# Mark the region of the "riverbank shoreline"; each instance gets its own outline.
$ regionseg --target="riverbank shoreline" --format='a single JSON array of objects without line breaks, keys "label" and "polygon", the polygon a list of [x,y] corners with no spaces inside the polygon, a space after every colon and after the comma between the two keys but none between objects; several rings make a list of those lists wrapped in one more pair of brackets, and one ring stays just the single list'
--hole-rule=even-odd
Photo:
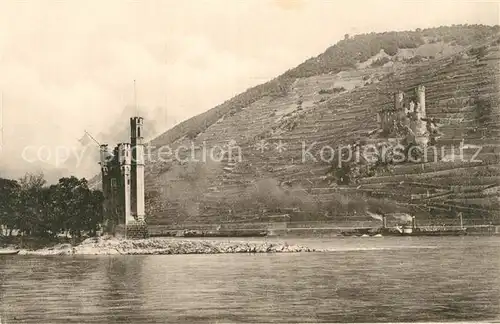
[{"label": "riverbank shoreline", "polygon": [[202,254],[243,253],[285,253],[308,252],[317,252],[319,250],[294,244],[290,245],[285,242],[268,242],[264,241],[258,242],[230,241],[215,241],[163,238],[129,239],[110,237],[96,237],[87,239],[77,245],[61,244],[44,248],[31,250],[27,249],[21,249],[18,255],[137,255]]},{"label": "riverbank shoreline", "polygon": [[[215,238],[238,237],[244,238],[249,237],[279,237],[285,239],[297,237],[314,237],[323,236],[334,237],[357,236],[367,235],[371,236],[379,234],[386,236],[391,235],[398,235],[402,234],[392,227],[387,229],[372,227],[291,227],[276,229],[233,229],[213,230],[191,229],[180,229],[176,230],[163,228],[160,226],[152,225],[149,229],[150,237],[166,237],[189,238]],[[486,236],[495,236],[500,235],[500,226],[496,225],[485,225],[483,226],[471,226],[462,228],[457,226],[420,226],[417,231],[419,235],[438,236],[448,236],[453,232],[463,232],[459,235]]]}]

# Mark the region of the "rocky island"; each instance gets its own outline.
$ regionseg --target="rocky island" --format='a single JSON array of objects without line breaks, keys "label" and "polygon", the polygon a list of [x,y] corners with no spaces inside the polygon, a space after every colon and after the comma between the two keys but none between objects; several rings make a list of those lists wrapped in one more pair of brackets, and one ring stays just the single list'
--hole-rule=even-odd
[{"label": "rocky island", "polygon": [[269,253],[314,252],[318,250],[302,246],[278,242],[272,242],[214,241],[154,238],[135,240],[131,240],[116,238],[106,236],[87,239],[78,245],[74,246],[70,244],[62,244],[51,247],[35,250],[21,250],[19,254],[24,255],[149,255],[172,254],[208,254],[231,253]]}]

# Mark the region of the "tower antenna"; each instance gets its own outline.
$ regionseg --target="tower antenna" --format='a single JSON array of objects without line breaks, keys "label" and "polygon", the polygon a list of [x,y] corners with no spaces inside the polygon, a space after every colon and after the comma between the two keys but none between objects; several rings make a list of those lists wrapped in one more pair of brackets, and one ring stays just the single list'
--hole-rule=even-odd
[{"label": "tower antenna", "polygon": [[0,92],[0,132],[0,153],[3,148],[4,143],[4,123],[3,104],[3,92],[4,91]]},{"label": "tower antenna", "polygon": [[137,98],[136,89],[136,81],[134,78],[133,83],[134,100],[135,114],[136,117],[138,114]]}]

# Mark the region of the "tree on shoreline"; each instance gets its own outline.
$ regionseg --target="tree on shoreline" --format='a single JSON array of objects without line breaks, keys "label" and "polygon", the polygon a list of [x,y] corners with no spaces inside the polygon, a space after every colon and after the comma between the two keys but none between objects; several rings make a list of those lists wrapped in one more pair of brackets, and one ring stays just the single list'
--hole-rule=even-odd
[{"label": "tree on shoreline", "polygon": [[22,235],[49,238],[64,234],[79,238],[83,235],[95,236],[103,221],[103,212],[102,208],[103,196],[101,191],[89,189],[87,180],[74,177],[61,178],[57,184],[47,186],[42,174],[28,174],[17,181],[13,180],[0,178],[0,226],[3,230],[2,234],[12,236],[15,232]]},{"label": "tree on shoreline", "polygon": [[2,232],[7,232],[9,236],[13,234],[11,233],[16,229],[18,216],[15,214],[18,213],[19,201],[20,196],[19,196],[21,187],[17,181],[8,179],[0,179],[0,223],[5,231]]}]

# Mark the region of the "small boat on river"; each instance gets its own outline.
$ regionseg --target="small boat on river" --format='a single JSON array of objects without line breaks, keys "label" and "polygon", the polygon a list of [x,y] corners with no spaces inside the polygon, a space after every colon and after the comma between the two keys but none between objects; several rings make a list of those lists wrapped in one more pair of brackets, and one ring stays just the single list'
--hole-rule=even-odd
[{"label": "small boat on river", "polygon": [[19,253],[21,251],[19,250],[0,250],[0,256],[7,255],[15,255]]}]

